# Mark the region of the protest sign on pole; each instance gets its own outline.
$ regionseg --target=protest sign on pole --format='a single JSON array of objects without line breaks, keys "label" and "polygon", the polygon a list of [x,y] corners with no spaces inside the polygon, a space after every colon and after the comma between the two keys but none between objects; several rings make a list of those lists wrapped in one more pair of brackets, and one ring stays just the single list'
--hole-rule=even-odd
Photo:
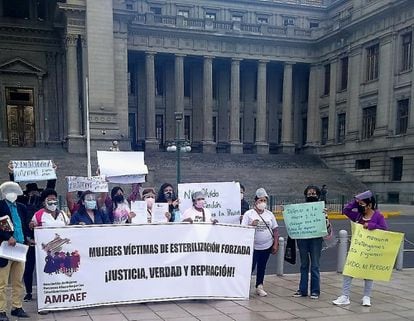
[{"label": "protest sign on pole", "polygon": [[306,203],[284,205],[283,215],[288,235],[293,239],[306,239],[327,236],[327,232],[326,221],[324,211],[324,202],[310,202]]},{"label": "protest sign on pole", "polygon": [[55,228],[35,228],[36,250],[37,292],[38,311],[71,309],[95,306],[154,301],[163,301],[197,299],[249,299],[254,233],[254,228],[244,226],[198,223],[190,224],[185,223],[167,224],[119,225],[102,225],[74,226]]},{"label": "protest sign on pole", "polygon": [[145,181],[145,175],[148,174],[148,169],[144,162],[144,152],[132,152],[110,151],[97,151],[97,157],[101,175],[105,176],[109,182],[122,184],[141,183]]},{"label": "protest sign on pole", "polygon": [[358,278],[383,281],[390,281],[393,268],[404,234],[376,229],[372,230],[365,229],[362,224],[352,223],[353,227],[353,233],[350,247],[345,264],[343,274]]},{"label": "protest sign on pole", "polygon": [[221,223],[240,224],[241,207],[240,190],[240,186],[238,182],[213,182],[207,183],[187,183],[178,185],[178,195],[180,202],[180,211],[183,212],[192,206],[191,194],[197,191],[202,191],[204,194],[206,203],[205,208],[209,209],[212,214],[212,218],[216,219]]},{"label": "protest sign on pole", "polygon": [[84,177],[71,176],[67,176],[68,188],[68,192],[83,191],[90,191],[98,193],[101,192],[108,192],[108,182],[105,181],[104,177],[100,176]]},{"label": "protest sign on pole", "polygon": [[45,180],[56,179],[56,173],[51,160],[15,160],[17,161],[12,161],[13,167],[14,180],[17,182],[34,181],[40,181]]}]

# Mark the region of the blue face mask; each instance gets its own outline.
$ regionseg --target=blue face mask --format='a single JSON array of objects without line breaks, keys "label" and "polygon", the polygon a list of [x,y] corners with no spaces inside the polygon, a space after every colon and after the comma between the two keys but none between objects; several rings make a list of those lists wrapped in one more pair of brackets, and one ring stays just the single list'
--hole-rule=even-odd
[{"label": "blue face mask", "polygon": [[86,209],[95,209],[96,207],[96,200],[87,200],[89,201],[85,201],[85,205]]}]

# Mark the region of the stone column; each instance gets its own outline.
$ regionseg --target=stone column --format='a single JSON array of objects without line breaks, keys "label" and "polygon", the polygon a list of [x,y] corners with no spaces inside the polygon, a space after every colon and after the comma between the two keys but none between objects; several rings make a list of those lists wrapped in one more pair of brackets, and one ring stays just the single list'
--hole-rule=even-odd
[{"label": "stone column", "polygon": [[282,137],[281,141],[282,145],[282,152],[292,154],[295,152],[295,147],[293,143],[293,134],[292,113],[293,109],[292,100],[292,85],[293,63],[285,63],[284,67],[283,86],[283,93],[282,116]]},{"label": "stone column", "polygon": [[393,35],[391,34],[381,39],[379,53],[380,60],[379,65],[379,74],[377,114],[376,121],[375,136],[384,136],[388,135],[388,119],[390,107],[395,105],[393,102],[393,74],[394,76],[393,68],[394,64],[393,53]]},{"label": "stone column", "polygon": [[203,74],[203,130],[203,152],[208,153],[216,153],[216,147],[213,141],[212,128],[213,130],[212,123],[213,93],[212,86],[213,86],[212,69],[213,57],[209,56],[204,57]]},{"label": "stone column", "polygon": [[[184,57],[186,56],[175,54],[175,72],[174,76],[175,84],[175,112],[179,112],[183,114],[183,119],[180,123],[180,131],[179,129],[180,137],[178,138],[183,139],[184,137]],[[177,132],[176,135],[177,138]]]},{"label": "stone column", "polygon": [[317,145],[319,130],[319,116],[318,95],[319,91],[318,82],[318,75],[321,68],[317,65],[310,65],[309,83],[308,98],[307,121],[307,139],[305,147],[308,153],[314,153],[314,150]]},{"label": "stone column", "polygon": [[240,140],[239,134],[240,132],[240,59],[232,59],[231,66],[231,93],[230,102],[231,106],[230,115],[230,153],[235,154],[239,154],[243,153],[243,146]]},{"label": "stone column", "polygon": [[349,61],[348,84],[348,106],[346,116],[346,125],[347,131],[346,136],[346,140],[354,144],[357,139],[359,139],[359,133],[358,129],[361,123],[361,117],[362,113],[359,107],[359,96],[361,79],[362,73],[361,68],[362,48],[355,48],[349,55]]},{"label": "stone column", "polygon": [[266,65],[267,61],[260,60],[258,64],[257,81],[257,100],[256,123],[256,140],[255,144],[256,148],[256,152],[259,154],[269,154],[269,147],[266,136],[267,130],[267,114],[266,83],[267,85],[266,76]]},{"label": "stone column", "polygon": [[337,79],[337,69],[338,63],[337,59],[332,61],[330,65],[330,82],[329,101],[328,132],[328,144],[334,144],[335,142],[336,115],[336,101]]},{"label": "stone column", "polygon": [[66,73],[67,77],[66,86],[67,86],[66,93],[67,114],[68,124],[68,132],[69,145],[68,147],[70,153],[71,151],[71,145],[70,140],[73,138],[79,138],[80,134],[80,121],[79,98],[78,75],[77,52],[76,48],[77,42],[77,35],[67,35],[66,40]]},{"label": "stone column", "polygon": [[145,150],[158,150],[159,148],[158,142],[156,138],[155,127],[155,64],[154,66],[155,52],[146,52],[146,129]]}]

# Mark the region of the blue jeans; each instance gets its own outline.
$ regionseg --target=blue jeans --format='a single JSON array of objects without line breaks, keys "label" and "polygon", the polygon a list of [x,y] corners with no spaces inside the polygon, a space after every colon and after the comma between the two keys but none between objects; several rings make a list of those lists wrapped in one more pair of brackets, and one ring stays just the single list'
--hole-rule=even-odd
[{"label": "blue jeans", "polygon": [[267,262],[269,258],[271,252],[271,248],[264,250],[254,250],[253,255],[252,273],[255,269],[257,264],[256,283],[256,287],[261,284],[263,284]]},{"label": "blue jeans", "polygon": [[310,265],[311,281],[311,294],[320,295],[320,259],[322,247],[323,238],[314,238],[310,239],[303,239],[297,240],[297,244],[299,249],[301,264],[300,268],[301,276],[299,287],[299,291],[303,296],[308,295],[309,264]]}]

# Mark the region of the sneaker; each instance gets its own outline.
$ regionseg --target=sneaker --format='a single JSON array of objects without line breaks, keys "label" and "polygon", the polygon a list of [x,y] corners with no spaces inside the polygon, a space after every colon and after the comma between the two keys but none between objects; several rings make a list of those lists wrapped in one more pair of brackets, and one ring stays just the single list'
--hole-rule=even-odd
[{"label": "sneaker", "polygon": [[7,312],[0,312],[0,321],[9,321],[9,319],[6,313]]},{"label": "sneaker", "polygon": [[260,284],[260,285],[257,286],[256,290],[256,294],[262,297],[263,297],[267,296],[267,292],[264,291],[263,287],[264,286]]},{"label": "sneaker", "polygon": [[293,294],[293,297],[307,297],[307,295],[306,294],[302,294],[299,290],[297,291]]},{"label": "sneaker", "polygon": [[364,296],[362,299],[362,306],[370,307],[371,305],[370,297],[368,296]]},{"label": "sneaker", "polygon": [[12,316],[16,316],[20,318],[29,318],[29,315],[21,308],[15,308],[11,310],[11,314]]},{"label": "sneaker", "polygon": [[319,295],[315,293],[312,293],[310,296],[311,299],[319,299]]},{"label": "sneaker", "polygon": [[24,297],[24,299],[23,297],[24,302],[28,302],[32,300],[32,294],[31,293],[27,293]]},{"label": "sneaker", "polygon": [[349,305],[350,303],[349,297],[344,295],[342,295],[340,296],[335,300],[331,302],[335,305]]}]

